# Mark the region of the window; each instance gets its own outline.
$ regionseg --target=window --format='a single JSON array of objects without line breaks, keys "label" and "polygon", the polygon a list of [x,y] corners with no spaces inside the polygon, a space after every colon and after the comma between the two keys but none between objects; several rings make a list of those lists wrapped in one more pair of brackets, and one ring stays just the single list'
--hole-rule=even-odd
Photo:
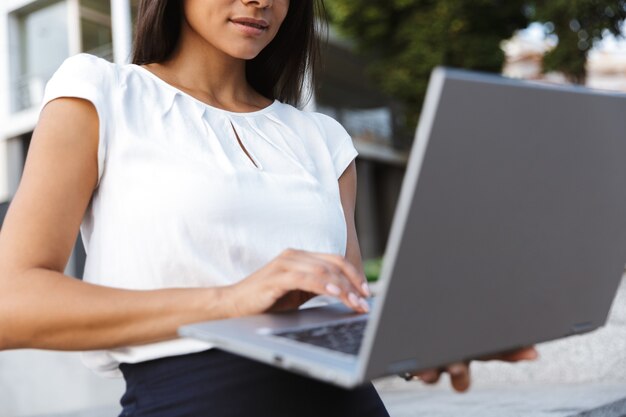
[{"label": "window", "polygon": [[16,14],[17,32],[17,40],[16,44],[19,58],[15,64],[14,73],[12,111],[20,111],[38,105],[43,97],[43,90],[46,82],[69,54],[67,22],[67,2],[59,1],[37,9],[22,13]]},{"label": "window", "polygon": [[113,61],[111,15],[110,2],[101,0],[80,0],[81,47],[82,51]]}]

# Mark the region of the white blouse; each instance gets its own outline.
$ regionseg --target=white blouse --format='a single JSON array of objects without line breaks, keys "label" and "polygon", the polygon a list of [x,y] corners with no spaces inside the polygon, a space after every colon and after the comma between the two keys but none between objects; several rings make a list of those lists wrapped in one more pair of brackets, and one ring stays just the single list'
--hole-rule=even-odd
[{"label": "white blouse", "polygon": [[[58,97],[78,97],[93,102],[99,117],[98,174],[99,182],[81,225],[81,234],[87,254],[84,281],[112,287],[143,290],[177,287],[206,287],[232,284],[244,278],[267,263],[287,248],[345,255],[347,234],[337,180],[357,153],[347,132],[334,120],[321,114],[302,111],[277,101],[262,110],[246,113],[230,112],[207,105],[167,83],[142,67],[135,65],[117,65],[87,54],[80,54],[67,59],[48,82],[42,106]],[[119,375],[118,365],[122,362],[133,363],[162,357],[202,351],[212,347],[206,343],[185,338],[160,343],[84,353],[83,358],[87,366],[102,374]]]}]

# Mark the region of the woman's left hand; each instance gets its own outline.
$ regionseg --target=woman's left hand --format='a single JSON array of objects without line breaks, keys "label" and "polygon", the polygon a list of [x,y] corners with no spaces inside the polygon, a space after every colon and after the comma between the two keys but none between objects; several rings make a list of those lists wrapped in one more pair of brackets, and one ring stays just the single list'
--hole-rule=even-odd
[{"label": "woman's left hand", "polygon": [[[442,373],[447,372],[450,376],[451,385],[457,392],[464,392],[469,388],[471,380],[470,375],[470,361],[451,364],[443,368],[427,370],[414,373],[410,372],[404,375],[407,381],[417,378],[428,384],[434,384],[438,381]],[[538,353],[534,346],[477,359],[481,361],[498,360],[508,362],[517,362],[527,360],[534,360],[538,358]]]}]

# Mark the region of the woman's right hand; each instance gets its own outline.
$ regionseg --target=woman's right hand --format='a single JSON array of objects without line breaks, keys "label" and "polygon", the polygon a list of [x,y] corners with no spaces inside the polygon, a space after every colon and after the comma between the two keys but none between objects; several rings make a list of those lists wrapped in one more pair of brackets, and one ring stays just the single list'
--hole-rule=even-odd
[{"label": "woman's right hand", "polygon": [[226,303],[230,303],[232,307],[232,316],[244,316],[258,314],[270,311],[278,311],[293,310],[315,295],[326,295],[336,297],[353,310],[362,313],[368,312],[368,305],[364,297],[371,296],[365,279],[349,261],[340,255],[317,253],[293,249],[287,249],[263,267],[238,283],[225,288]]}]

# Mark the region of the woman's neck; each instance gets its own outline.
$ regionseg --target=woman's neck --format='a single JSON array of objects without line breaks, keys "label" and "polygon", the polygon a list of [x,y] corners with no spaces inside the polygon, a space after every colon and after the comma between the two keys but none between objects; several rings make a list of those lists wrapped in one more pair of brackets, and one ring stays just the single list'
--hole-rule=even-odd
[{"label": "woman's neck", "polygon": [[254,111],[267,106],[272,102],[254,91],[247,82],[245,73],[246,61],[228,55],[205,42],[195,34],[196,33],[182,29],[179,46],[168,60],[161,63],[147,65],[148,69],[169,83],[200,100],[213,106],[227,110],[242,112]]}]

